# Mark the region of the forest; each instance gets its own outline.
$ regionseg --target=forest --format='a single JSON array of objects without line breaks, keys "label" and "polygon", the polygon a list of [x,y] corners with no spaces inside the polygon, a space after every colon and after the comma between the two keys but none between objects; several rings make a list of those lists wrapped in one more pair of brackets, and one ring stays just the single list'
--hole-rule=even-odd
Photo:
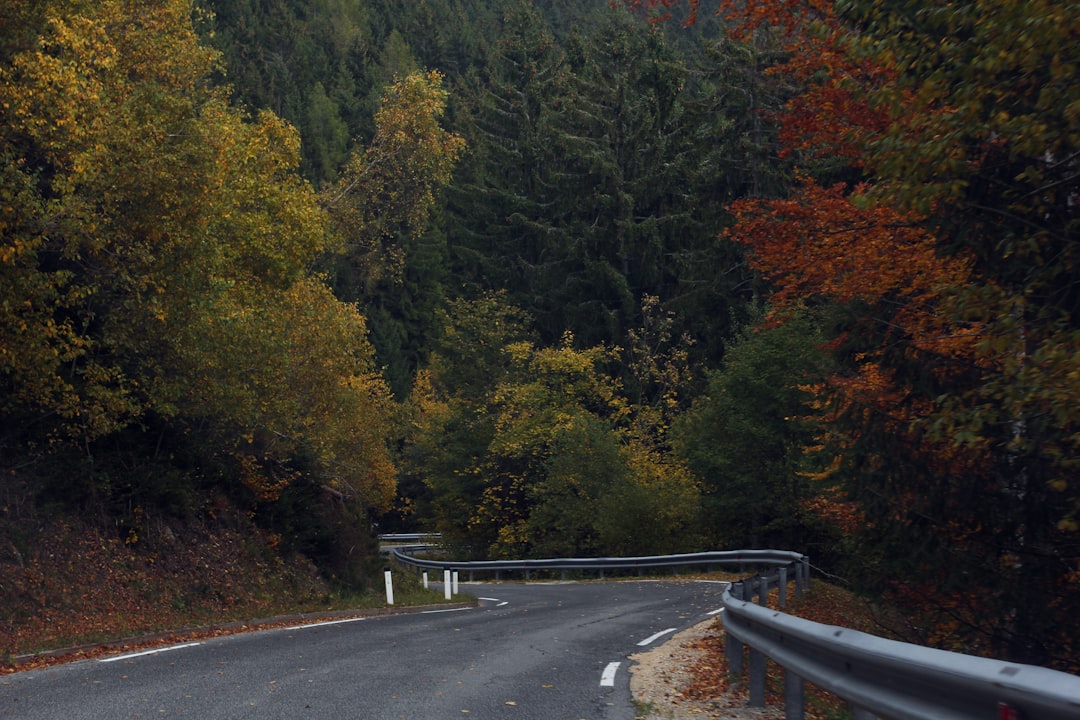
[{"label": "forest", "polygon": [[[1080,6],[1061,0],[894,0],[159,0],[6,0],[0,8],[0,570],[0,630],[34,614],[47,584],[33,546],[82,523],[145,569],[185,527],[246,537],[267,564],[298,557],[333,584],[363,587],[378,574],[377,532],[437,530],[459,558],[610,556],[764,547],[804,551],[824,573],[904,611],[906,640],[1080,672]],[[208,574],[203,599],[229,598]]]}]

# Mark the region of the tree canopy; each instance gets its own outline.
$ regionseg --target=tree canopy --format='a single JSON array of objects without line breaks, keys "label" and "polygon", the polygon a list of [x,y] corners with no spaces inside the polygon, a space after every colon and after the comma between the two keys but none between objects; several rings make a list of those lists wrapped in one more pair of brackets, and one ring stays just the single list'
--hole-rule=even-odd
[{"label": "tree canopy", "polygon": [[903,604],[924,642],[1075,668],[1080,566],[1077,351],[1078,9],[1059,0],[930,3],[913,0],[627,0],[623,3],[290,0],[228,1],[10,0],[0,10],[0,481],[32,486],[39,503],[81,508],[119,529],[154,514],[251,524],[277,549],[310,554],[329,577],[360,584],[374,559],[374,528],[432,525],[473,556],[650,553],[718,545],[784,544]]}]

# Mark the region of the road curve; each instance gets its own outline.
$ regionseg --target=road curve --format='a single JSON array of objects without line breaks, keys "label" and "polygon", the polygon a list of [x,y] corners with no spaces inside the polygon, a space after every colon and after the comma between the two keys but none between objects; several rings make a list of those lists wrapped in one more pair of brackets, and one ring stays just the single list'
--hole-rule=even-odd
[{"label": "road curve", "polygon": [[629,689],[627,657],[704,618],[719,607],[723,584],[697,581],[614,582],[462,585],[461,591],[482,598],[480,608],[376,617],[254,632],[125,655],[118,655],[0,677],[0,717],[22,720],[75,720],[109,718],[197,718],[201,720],[346,720],[423,720],[516,718],[534,720],[631,720],[635,715]]}]

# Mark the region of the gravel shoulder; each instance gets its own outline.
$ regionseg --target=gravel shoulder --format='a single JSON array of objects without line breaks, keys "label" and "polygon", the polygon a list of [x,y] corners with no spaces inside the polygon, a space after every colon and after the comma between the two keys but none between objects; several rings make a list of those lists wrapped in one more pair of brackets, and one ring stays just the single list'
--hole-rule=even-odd
[{"label": "gravel shoulder", "polygon": [[[704,718],[731,720],[782,720],[784,715],[782,707],[748,708],[746,691],[728,689],[725,682],[715,683],[718,663],[717,648],[722,647],[723,629],[720,620],[711,619],[688,628],[658,647],[631,656],[630,685],[640,720],[700,720]],[[702,692],[703,686],[716,689],[712,692]]]}]

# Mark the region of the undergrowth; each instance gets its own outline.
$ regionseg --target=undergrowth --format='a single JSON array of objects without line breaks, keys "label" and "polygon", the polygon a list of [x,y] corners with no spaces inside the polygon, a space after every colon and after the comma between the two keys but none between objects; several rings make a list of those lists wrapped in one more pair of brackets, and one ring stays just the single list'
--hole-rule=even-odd
[{"label": "undergrowth", "polygon": [[[301,554],[283,552],[273,536],[244,523],[214,524],[210,519],[144,523],[137,532],[115,529],[75,517],[33,513],[17,517],[7,508],[0,508],[0,673],[58,661],[56,650],[75,650],[75,656],[95,652],[95,644],[149,641],[146,635],[221,634],[278,616],[381,608],[387,605],[382,572],[372,573],[367,583],[345,583],[323,572]],[[395,606],[444,602],[442,594],[423,589],[415,574],[394,572]],[[372,566],[383,567],[375,557]]]}]

